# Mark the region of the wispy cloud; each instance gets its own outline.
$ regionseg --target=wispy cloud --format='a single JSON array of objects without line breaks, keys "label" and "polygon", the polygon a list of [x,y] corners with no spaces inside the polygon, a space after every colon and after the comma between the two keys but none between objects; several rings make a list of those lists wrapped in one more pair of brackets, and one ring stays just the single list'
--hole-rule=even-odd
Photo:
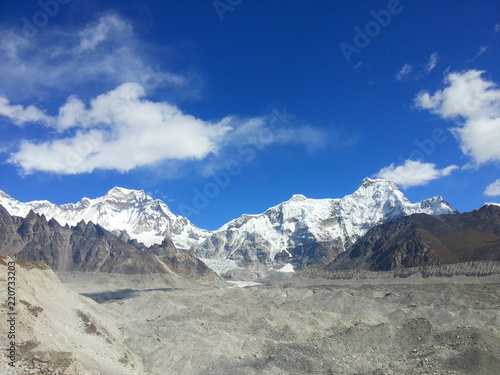
[{"label": "wispy cloud", "polygon": [[495,33],[500,32],[500,24],[496,24],[494,28]]},{"label": "wispy cloud", "polygon": [[439,61],[439,56],[438,52],[433,52],[430,56],[427,63],[419,65],[406,63],[402,66],[396,75],[396,80],[403,82],[409,80],[418,80],[422,78],[431,72],[437,65]]},{"label": "wispy cloud", "polygon": [[356,142],[356,139],[340,129],[328,132],[310,125],[301,123],[293,114],[288,113],[286,107],[282,109],[275,108],[270,114],[253,118],[232,118],[232,122],[239,124],[226,134],[220,151],[209,156],[199,164],[199,169],[204,176],[211,176],[224,169],[231,168],[240,168],[256,159],[261,151],[273,145],[296,145],[304,147],[307,152],[312,153],[328,147],[334,147],[339,148],[348,147],[350,143]]},{"label": "wispy cloud", "polygon": [[467,60],[464,62],[464,66],[474,61],[482,55],[489,50],[489,46],[485,45],[487,46],[481,46],[476,53],[472,58]]},{"label": "wispy cloud", "polygon": [[470,156],[477,165],[493,161],[500,161],[500,90],[495,83],[482,78],[484,71],[471,70],[461,73],[450,73],[445,79],[445,88],[432,94],[427,91],[420,92],[415,99],[416,106],[421,109],[426,109],[446,119],[455,120],[456,126],[451,130],[460,142],[461,149],[464,154]]},{"label": "wispy cloud", "polygon": [[404,64],[398,73],[397,72],[396,79],[399,81],[405,81],[410,73],[413,71],[413,66],[410,64]]},{"label": "wispy cloud", "polygon": [[392,180],[403,188],[409,188],[407,187],[426,185],[431,181],[443,177],[447,176],[459,167],[454,164],[442,169],[438,169],[435,164],[412,160],[407,160],[401,165],[391,164],[387,167],[382,168],[376,175],[377,178]]},{"label": "wispy cloud", "polygon": [[481,46],[478,51],[474,57],[474,59],[478,58],[480,56],[485,53],[485,52],[489,50],[489,46]]},{"label": "wispy cloud", "polygon": [[428,62],[425,67],[426,72],[430,72],[435,68],[438,63],[439,59],[439,56],[437,52],[434,52],[430,57]]},{"label": "wispy cloud", "polygon": [[146,87],[169,86],[176,87],[188,85],[190,78],[181,73],[174,73],[162,70],[147,45],[136,36],[130,23],[117,14],[109,14],[99,18],[95,22],[75,30],[48,28],[34,39],[26,39],[12,32],[0,36],[0,58],[2,62],[2,69],[0,69],[1,93],[16,98],[28,98],[57,90],[64,93],[69,93],[83,86],[107,84],[112,87],[127,82],[138,82]]}]

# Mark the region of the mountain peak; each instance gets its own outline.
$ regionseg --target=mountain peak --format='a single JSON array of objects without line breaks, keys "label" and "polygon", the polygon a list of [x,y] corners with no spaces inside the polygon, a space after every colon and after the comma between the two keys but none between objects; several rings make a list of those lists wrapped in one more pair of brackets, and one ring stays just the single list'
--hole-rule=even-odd
[{"label": "mountain peak", "polygon": [[367,188],[373,186],[388,187],[392,190],[399,190],[398,186],[394,182],[390,180],[380,179],[372,179],[368,177],[367,177],[362,180],[361,187],[363,188]]},{"label": "mountain peak", "polygon": [[309,199],[305,196],[301,194],[295,194],[291,197],[290,201],[301,201]]},{"label": "mountain peak", "polygon": [[114,198],[120,200],[136,200],[140,201],[153,199],[149,196],[142,190],[136,190],[119,187],[114,187],[106,193],[105,198]]},{"label": "mountain peak", "polygon": [[441,214],[457,214],[460,212],[455,209],[441,196],[434,196],[436,197],[425,199],[420,202],[422,208],[432,210],[436,214],[440,215]]}]

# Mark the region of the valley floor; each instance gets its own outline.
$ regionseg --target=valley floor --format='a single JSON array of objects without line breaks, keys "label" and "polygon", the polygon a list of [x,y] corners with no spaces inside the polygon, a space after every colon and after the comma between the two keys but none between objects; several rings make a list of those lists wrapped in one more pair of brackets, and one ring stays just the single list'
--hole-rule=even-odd
[{"label": "valley floor", "polygon": [[477,284],[441,283],[439,284],[362,285],[291,287],[263,287],[202,290],[142,291],[130,298],[106,302],[104,306],[121,318],[121,327],[126,345],[143,361],[145,374],[333,374],[495,374],[500,367],[499,326],[500,287],[497,283]]},{"label": "valley floor", "polygon": [[[89,317],[94,311],[97,328],[109,336],[109,342],[120,343],[127,359],[136,365],[129,373],[144,374],[206,375],[241,374],[289,375],[302,374],[376,375],[445,374],[496,374],[500,364],[500,292],[500,281],[477,283],[460,282],[430,283],[363,285],[321,285],[321,280],[316,280],[316,285],[303,285],[295,277],[293,282],[244,288],[168,289],[156,288],[141,291],[117,290],[111,285],[103,285],[101,292],[93,285],[87,292],[101,304],[89,300]],[[85,293],[85,279],[77,285],[74,281],[69,287]],[[74,371],[63,374],[90,374],[99,372]],[[78,345],[68,351],[79,351]],[[53,298],[65,298],[59,294]]]}]

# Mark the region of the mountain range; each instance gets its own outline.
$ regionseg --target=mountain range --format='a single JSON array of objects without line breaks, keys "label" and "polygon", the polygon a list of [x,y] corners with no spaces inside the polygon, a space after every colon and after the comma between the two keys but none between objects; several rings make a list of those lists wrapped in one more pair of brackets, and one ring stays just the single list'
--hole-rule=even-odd
[{"label": "mountain range", "polygon": [[177,249],[193,251],[199,258],[233,262],[247,268],[280,267],[289,263],[297,269],[309,264],[330,262],[374,226],[415,213],[424,213],[432,215],[453,214],[458,213],[440,196],[412,204],[392,181],[366,178],[354,193],[338,199],[311,199],[301,195],[295,195],[289,200],[256,215],[243,215],[212,232],[197,227],[184,217],[173,214],[165,203],[148,195],[143,191],[115,187],[102,197],[94,199],[85,198],[74,204],[56,205],[47,201],[20,202],[0,191],[0,204],[13,216],[26,217],[32,211],[64,225],[76,226],[80,221],[97,224],[103,228],[125,238],[129,237],[149,246],[162,243],[165,239],[172,240]]},{"label": "mountain range", "polygon": [[142,190],[136,190],[114,187],[103,196],[95,199],[83,198],[77,203],[57,205],[47,201],[35,201],[24,203],[17,201],[0,190],[0,204],[12,215],[24,217],[32,210],[37,213],[45,215],[48,219],[55,218],[60,224],[76,225],[79,221],[92,222],[100,225],[104,228],[117,234],[126,232],[133,238],[148,246],[161,243],[167,237],[171,238],[179,249],[189,249],[210,235],[210,232],[197,227],[184,217],[173,214],[165,203],[148,195]]}]

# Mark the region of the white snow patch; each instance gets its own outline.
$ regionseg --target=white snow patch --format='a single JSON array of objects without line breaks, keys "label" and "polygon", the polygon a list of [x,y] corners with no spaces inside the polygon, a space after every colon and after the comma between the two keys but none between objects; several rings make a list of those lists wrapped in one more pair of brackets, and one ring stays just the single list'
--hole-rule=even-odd
[{"label": "white snow patch", "polygon": [[229,288],[233,288],[237,287],[240,288],[251,287],[259,285],[263,285],[261,283],[249,281],[228,281],[228,283],[230,283],[234,285],[235,286],[229,286]]},{"label": "white snow patch", "polygon": [[295,272],[294,268],[293,268],[292,264],[287,264],[281,268],[277,270],[277,272],[281,272],[286,273]]}]

